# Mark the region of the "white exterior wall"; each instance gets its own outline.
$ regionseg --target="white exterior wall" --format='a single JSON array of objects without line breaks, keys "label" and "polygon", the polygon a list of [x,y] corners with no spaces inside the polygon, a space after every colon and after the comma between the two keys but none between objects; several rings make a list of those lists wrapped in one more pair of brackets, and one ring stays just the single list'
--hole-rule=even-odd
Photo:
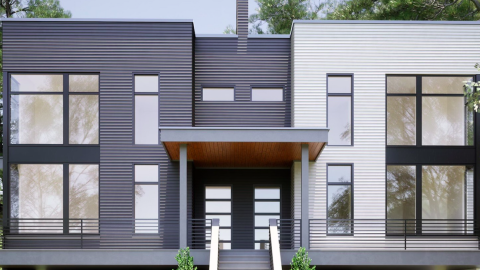
[{"label": "white exterior wall", "polygon": [[[310,219],[326,219],[326,163],[354,163],[354,219],[373,218],[385,219],[385,74],[477,74],[473,65],[480,60],[480,25],[456,24],[446,24],[354,23],[325,23],[295,23],[292,34],[292,57],[293,61],[292,76],[292,119],[295,127],[325,127],[327,122],[326,107],[326,73],[354,73],[354,146],[326,146],[316,163],[310,163]],[[300,165],[294,164],[294,174],[295,203],[294,216],[299,219],[300,205],[297,201],[300,189]]]}]

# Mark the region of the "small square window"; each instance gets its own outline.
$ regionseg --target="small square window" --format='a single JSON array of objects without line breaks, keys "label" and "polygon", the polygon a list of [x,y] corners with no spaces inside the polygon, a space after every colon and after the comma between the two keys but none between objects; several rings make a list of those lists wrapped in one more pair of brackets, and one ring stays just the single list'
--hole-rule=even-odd
[{"label": "small square window", "polygon": [[283,89],[281,88],[253,88],[252,91],[252,96],[251,100],[254,101],[283,101]]},{"label": "small square window", "polygon": [[234,101],[234,89],[232,88],[203,88],[202,99],[204,101]]},{"label": "small square window", "polygon": [[159,80],[157,75],[135,75],[135,92],[158,92],[159,86]]}]

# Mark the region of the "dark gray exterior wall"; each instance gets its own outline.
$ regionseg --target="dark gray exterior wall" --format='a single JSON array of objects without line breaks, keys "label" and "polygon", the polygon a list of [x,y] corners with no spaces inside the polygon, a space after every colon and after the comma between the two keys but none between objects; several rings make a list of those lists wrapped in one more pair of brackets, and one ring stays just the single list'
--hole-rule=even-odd
[{"label": "dark gray exterior wall", "polygon": [[[162,145],[133,145],[133,133],[134,129],[133,114],[133,73],[160,73],[159,109],[159,126],[192,126],[193,52],[194,31],[192,22],[138,22],[38,21],[3,21],[3,67],[5,72],[98,72],[100,76],[100,146],[99,157],[92,157],[93,162],[100,160],[100,218],[132,218],[134,213],[133,168],[134,163],[155,163],[160,165],[159,211],[164,235],[162,248],[178,248],[178,209],[179,169],[177,164],[170,161]],[[15,152],[15,146],[9,146],[9,153]],[[41,159],[37,162],[49,163],[48,160]],[[6,177],[9,170],[4,170]]]},{"label": "dark gray exterior wall", "polygon": [[290,169],[196,169],[193,171],[194,179],[193,185],[194,195],[194,218],[201,219],[205,218],[205,186],[210,185],[223,185],[232,187],[232,249],[254,249],[254,187],[277,186],[281,186],[281,219],[289,219],[291,216],[291,210]]},{"label": "dark gray exterior wall", "polygon": [[[245,33],[246,47],[243,43],[242,38],[239,33],[239,37],[198,37],[195,41],[195,126],[234,126],[291,127],[291,93],[290,72],[291,68],[290,49],[290,38],[247,38]],[[284,102],[257,102],[251,101],[251,87],[284,87]],[[202,87],[235,87],[235,102],[212,102],[202,101]]]}]

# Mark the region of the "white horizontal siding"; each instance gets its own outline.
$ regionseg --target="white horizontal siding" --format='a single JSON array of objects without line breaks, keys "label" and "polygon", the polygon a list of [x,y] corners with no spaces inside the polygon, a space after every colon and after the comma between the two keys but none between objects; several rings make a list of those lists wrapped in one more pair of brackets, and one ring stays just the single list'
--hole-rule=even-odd
[{"label": "white horizontal siding", "polygon": [[[477,73],[473,66],[480,58],[480,34],[476,25],[420,24],[307,24],[295,23],[292,35],[292,57],[293,61],[292,78],[293,91],[292,100],[292,123],[297,127],[326,127],[326,73],[354,73],[354,146],[337,147],[326,147],[316,163],[310,164],[310,218],[326,219],[326,163],[354,163],[354,218],[359,219],[374,218],[385,219],[385,74],[473,74]],[[300,166],[294,166],[294,183],[300,183],[298,170]],[[295,203],[295,214],[300,212],[300,205]]]}]

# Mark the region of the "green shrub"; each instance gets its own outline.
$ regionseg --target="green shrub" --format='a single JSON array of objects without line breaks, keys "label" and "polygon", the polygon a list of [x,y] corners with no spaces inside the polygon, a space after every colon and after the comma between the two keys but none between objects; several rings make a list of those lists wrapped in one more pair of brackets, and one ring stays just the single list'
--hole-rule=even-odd
[{"label": "green shrub", "polygon": [[186,249],[180,249],[178,253],[175,258],[176,259],[178,263],[178,267],[177,270],[195,270],[198,268],[194,266],[193,258],[194,257],[190,256],[190,252],[189,247],[184,248]]},{"label": "green shrub", "polygon": [[311,267],[310,268],[311,259],[309,258],[305,248],[304,247],[300,247],[300,248],[292,259],[291,266],[291,270],[315,270],[315,266]]}]

